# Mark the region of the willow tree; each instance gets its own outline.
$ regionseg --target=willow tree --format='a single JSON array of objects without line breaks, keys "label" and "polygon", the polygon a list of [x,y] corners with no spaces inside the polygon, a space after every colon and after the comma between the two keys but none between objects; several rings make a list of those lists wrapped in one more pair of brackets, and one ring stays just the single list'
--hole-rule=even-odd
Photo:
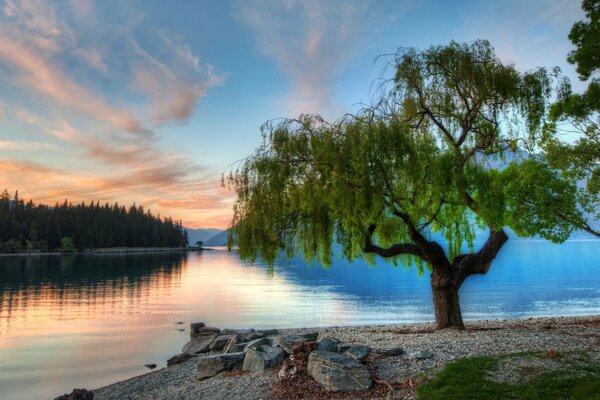
[{"label": "willow tree", "polygon": [[[265,123],[263,127],[264,142],[254,154],[229,171],[228,180],[237,193],[231,238],[238,244],[240,257],[253,261],[258,257],[272,264],[277,257],[299,255],[328,264],[337,248],[349,261],[363,256],[372,261],[378,256],[415,267],[421,272],[430,271],[435,317],[438,329],[463,326],[458,293],[462,283],[472,274],[485,274],[508,238],[503,228],[508,226],[521,236],[539,235],[554,241],[566,240],[573,227],[555,216],[557,208],[575,210],[574,188],[541,160],[531,157],[513,163],[517,149],[536,136],[547,106],[550,82],[544,69],[522,74],[498,60],[488,42],[478,41],[470,44],[451,44],[422,51],[410,49],[399,52],[393,62],[395,73],[381,99],[358,114],[330,123],[315,115],[303,115],[296,119]],[[487,235],[483,244],[475,250],[476,233]]]}]

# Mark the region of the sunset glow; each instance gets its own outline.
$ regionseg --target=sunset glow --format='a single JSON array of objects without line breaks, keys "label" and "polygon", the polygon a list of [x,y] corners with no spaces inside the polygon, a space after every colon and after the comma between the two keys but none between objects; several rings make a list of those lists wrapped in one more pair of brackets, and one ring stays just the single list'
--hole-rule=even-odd
[{"label": "sunset glow", "polygon": [[[260,125],[267,120],[317,111],[332,119],[357,109],[359,103],[369,101],[370,85],[380,75],[385,63],[372,60],[403,46],[423,47],[452,40],[490,39],[503,59],[524,70],[540,65],[560,65],[569,76],[576,76],[564,59],[570,48],[567,36],[571,23],[582,15],[578,1],[545,1],[547,8],[532,1],[516,1],[497,6],[494,2],[471,3],[467,8],[436,1],[416,2],[310,1],[298,0],[282,2],[255,1],[151,3],[133,0],[121,2],[5,0],[0,13],[0,189],[19,190],[22,197],[41,203],[96,201],[125,204],[143,204],[146,209],[180,220],[189,228],[226,228],[231,221],[233,193],[220,185],[220,175],[229,165],[246,156],[260,143]],[[532,6],[543,12],[531,13]]]}]

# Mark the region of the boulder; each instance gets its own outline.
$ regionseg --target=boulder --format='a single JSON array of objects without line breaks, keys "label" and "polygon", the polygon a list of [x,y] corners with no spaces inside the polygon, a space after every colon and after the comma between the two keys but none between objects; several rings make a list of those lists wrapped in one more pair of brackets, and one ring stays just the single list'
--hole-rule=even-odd
[{"label": "boulder", "polygon": [[65,394],[58,397],[54,400],[93,400],[94,398],[94,393],[91,391],[84,389],[75,389],[70,393],[72,394]]},{"label": "boulder", "polygon": [[219,354],[199,357],[197,365],[197,379],[203,379],[210,378],[223,371],[229,371],[241,368],[244,360],[244,352],[239,352],[237,353]]},{"label": "boulder", "polygon": [[404,352],[405,351],[401,348],[399,347],[396,347],[392,348],[380,349],[376,351],[379,354],[383,356],[398,356],[403,354]]},{"label": "boulder", "polygon": [[265,337],[266,335],[262,333],[258,332],[252,332],[244,335],[244,339],[247,341],[251,341],[257,339]]},{"label": "boulder", "polygon": [[264,338],[259,338],[251,341],[247,343],[246,344],[243,350],[244,352],[248,352],[250,350],[258,347],[262,345],[269,345],[269,341],[268,339],[263,337]]},{"label": "boulder", "polygon": [[369,346],[357,344],[350,346],[350,348],[343,354],[347,355],[361,363],[365,361],[365,360],[371,352],[372,350]]},{"label": "boulder", "polygon": [[337,347],[337,352],[339,353],[343,353],[348,350],[351,346],[351,344],[345,343],[339,343]]},{"label": "boulder", "polygon": [[[292,354],[294,345],[301,342],[312,341],[303,335],[282,335],[274,338],[273,345],[278,346],[285,350],[288,354]],[[311,337],[313,336],[308,336]]]},{"label": "boulder", "polygon": [[225,328],[227,329],[222,329],[220,333],[223,334],[231,334],[244,335],[248,334],[256,332],[254,331],[256,330],[251,328],[247,329],[233,329]]},{"label": "boulder", "polygon": [[168,367],[174,365],[182,363],[194,357],[193,355],[186,353],[181,353],[183,354],[179,354],[172,357],[167,360],[167,365]]},{"label": "boulder", "polygon": [[193,337],[187,344],[182,347],[182,352],[193,355],[203,353],[210,351],[209,346],[218,335],[216,334],[211,334],[209,335],[202,335]]},{"label": "boulder", "polygon": [[298,335],[302,337],[307,341],[313,341],[317,340],[318,336],[318,332],[314,331],[313,332],[309,332],[301,334]]},{"label": "boulder", "polygon": [[281,365],[285,358],[285,353],[281,348],[263,345],[247,351],[243,363],[243,369],[252,372],[260,372],[277,367],[277,366]]},{"label": "boulder", "polygon": [[224,348],[232,338],[234,336],[228,335],[218,335],[220,336],[215,337],[211,343],[209,345],[209,349],[212,351],[219,352],[217,351],[222,351]]},{"label": "boulder", "polygon": [[223,350],[224,353],[229,353],[241,351],[243,350],[243,346],[240,350],[234,350],[241,346],[237,346],[241,343],[245,343],[244,337],[238,334],[234,334],[224,347]]},{"label": "boulder", "polygon": [[432,352],[425,350],[418,350],[414,351],[408,352],[403,356],[403,358],[415,360],[419,360],[432,359],[434,356]]},{"label": "boulder", "polygon": [[212,327],[207,327],[203,322],[199,322],[197,323],[192,323],[190,326],[190,331],[191,337],[193,337],[211,334],[216,334],[220,333],[220,329]]},{"label": "boulder", "polygon": [[320,350],[316,350],[310,353],[308,360],[308,373],[320,384],[327,390],[332,391],[345,391],[363,390],[371,388],[373,383],[370,373],[366,366],[360,363],[348,356],[338,353]]},{"label": "boulder", "polygon": [[280,332],[279,331],[278,329],[262,329],[264,330],[259,330],[256,332],[264,334],[266,336],[276,335]]},{"label": "boulder", "polygon": [[321,339],[317,342],[316,350],[321,350],[333,352],[337,352],[338,350],[338,346],[340,341],[338,339],[331,337],[325,337]]}]

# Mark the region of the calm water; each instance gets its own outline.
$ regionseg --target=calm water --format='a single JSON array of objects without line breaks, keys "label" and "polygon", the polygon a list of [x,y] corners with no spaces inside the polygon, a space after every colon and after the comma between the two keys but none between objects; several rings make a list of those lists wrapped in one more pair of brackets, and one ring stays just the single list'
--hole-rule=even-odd
[{"label": "calm water", "polygon": [[[262,265],[252,266],[241,263],[234,252],[213,251],[200,254],[170,254],[90,256],[0,257],[0,387],[2,399],[48,399],[77,387],[94,388],[146,372],[145,363],[157,363],[161,368],[170,356],[178,352],[189,336],[188,323],[201,320],[216,327],[284,327],[394,323],[433,320],[428,275],[418,279],[416,271],[403,271],[385,263],[369,267],[362,263],[337,262],[329,271],[294,260],[289,267],[281,266],[270,276]],[[468,319],[600,314],[600,241],[569,242],[559,246],[540,241],[509,241],[487,275],[469,278],[461,290],[463,316]]]}]

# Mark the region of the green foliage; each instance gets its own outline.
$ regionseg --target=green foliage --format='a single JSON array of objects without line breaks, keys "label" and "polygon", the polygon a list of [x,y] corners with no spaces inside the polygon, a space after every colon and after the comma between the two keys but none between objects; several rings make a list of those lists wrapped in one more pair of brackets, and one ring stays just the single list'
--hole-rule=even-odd
[{"label": "green foliage", "polygon": [[600,0],[583,0],[582,7],[587,17],[587,21],[580,21],[574,24],[568,37],[577,48],[569,54],[568,59],[569,62],[577,65],[577,71],[583,80],[587,79],[596,71],[600,68]]},{"label": "green foliage", "polygon": [[[404,244],[418,245],[435,233],[443,235],[450,243],[447,250],[450,260],[457,256],[465,243],[472,247],[476,229],[481,226],[496,231],[508,225],[524,236],[540,235],[555,241],[564,240],[573,228],[557,221],[551,201],[558,201],[562,206],[571,207],[575,204],[573,187],[539,161],[514,164],[504,170],[499,166],[503,156],[514,156],[517,145],[525,145],[538,136],[550,93],[550,79],[544,69],[521,74],[511,65],[504,65],[495,56],[493,48],[485,40],[466,44],[452,43],[423,51],[409,49],[399,52],[394,61],[396,71],[394,79],[381,88],[382,96],[375,106],[364,109],[358,114],[330,124],[317,115],[301,115],[298,119],[269,122],[262,126],[263,143],[254,154],[228,172],[227,181],[237,192],[231,237],[238,245],[241,257],[254,261],[258,255],[271,264],[281,251],[288,257],[298,254],[327,265],[330,261],[334,242],[340,243],[343,256],[351,260],[361,256],[368,239],[385,249]],[[407,266],[415,262],[420,272],[429,260],[409,245],[392,254]],[[577,210],[568,210],[577,217]],[[519,202],[530,201],[525,207]]]},{"label": "green foliage", "polygon": [[62,237],[60,243],[60,250],[67,253],[73,253],[77,251],[77,250],[74,243],[72,238],[68,237]]},{"label": "green foliage", "polygon": [[[600,68],[600,0],[584,0],[582,4],[587,20],[578,22],[573,25],[569,38],[577,48],[568,55],[568,61],[575,64],[582,80],[590,80],[587,90],[581,94],[573,93],[570,82],[564,78],[560,83],[557,100],[550,110],[550,121],[546,126],[543,145],[552,166],[561,169],[566,179],[586,180],[586,188],[578,190],[578,199],[582,208],[596,220],[600,220],[600,88],[600,81],[596,76]],[[563,133],[573,127],[579,135],[575,141],[566,142],[558,133]],[[600,237],[600,230],[594,231],[586,221],[580,221],[577,226]]]},{"label": "green foliage", "polygon": [[[493,382],[487,375],[489,371],[497,367],[498,362],[508,357],[515,356],[522,356],[525,354],[478,357],[458,360],[446,365],[433,381],[421,385],[417,391],[418,399],[427,400],[437,400],[470,399],[474,400],[501,399],[570,399],[584,400],[600,399],[600,363],[584,354],[570,353],[562,356],[582,360],[568,364],[556,371],[549,371],[529,380],[525,379],[521,382],[514,384]],[[540,357],[539,353],[527,355],[531,357]]]}]

